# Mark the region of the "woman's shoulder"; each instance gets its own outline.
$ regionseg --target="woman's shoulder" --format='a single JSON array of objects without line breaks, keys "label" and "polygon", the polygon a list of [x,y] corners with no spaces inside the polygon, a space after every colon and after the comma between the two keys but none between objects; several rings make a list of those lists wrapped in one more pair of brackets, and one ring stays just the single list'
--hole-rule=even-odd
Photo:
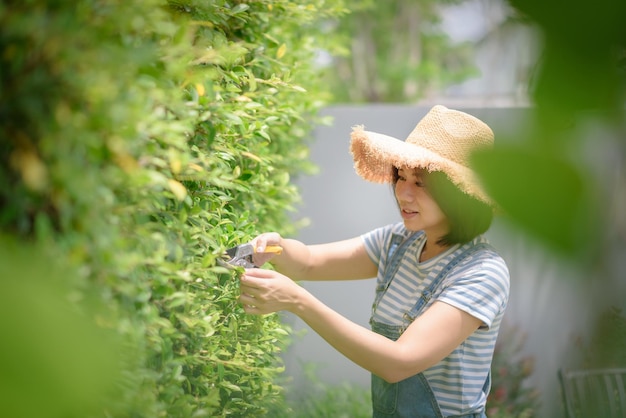
[{"label": "woman's shoulder", "polygon": [[455,252],[458,254],[464,254],[463,259],[459,262],[456,270],[467,269],[490,266],[499,270],[502,270],[505,274],[508,274],[508,268],[505,260],[494,246],[489,242],[487,238],[481,235],[475,238],[471,241],[459,247]]},{"label": "woman's shoulder", "polygon": [[481,237],[465,244],[458,249],[456,254],[460,254],[465,250],[464,255],[460,255],[457,263],[451,268],[450,273],[447,277],[445,283],[450,289],[470,286],[475,289],[473,293],[487,294],[491,295],[495,300],[499,298],[506,301],[508,298],[510,283],[510,276],[508,268],[505,261],[493,246],[485,239]]},{"label": "woman's shoulder", "polygon": [[413,234],[415,232],[409,230],[405,227],[403,222],[398,222],[385,225],[377,228],[366,233],[363,235],[373,235],[381,237],[388,237],[394,235],[400,235],[404,237],[407,237]]},{"label": "woman's shoulder", "polygon": [[489,241],[484,235],[480,235],[475,238],[460,248],[469,248],[478,258],[495,258],[500,259],[504,261],[502,257],[496,248]]},{"label": "woman's shoulder", "polygon": [[363,242],[365,243],[366,247],[372,250],[379,250],[387,247],[395,242],[396,244],[400,244],[409,240],[413,246],[419,246],[420,241],[424,239],[419,237],[423,237],[423,231],[412,231],[407,229],[401,221],[400,223],[389,224],[373,230],[362,235]]}]

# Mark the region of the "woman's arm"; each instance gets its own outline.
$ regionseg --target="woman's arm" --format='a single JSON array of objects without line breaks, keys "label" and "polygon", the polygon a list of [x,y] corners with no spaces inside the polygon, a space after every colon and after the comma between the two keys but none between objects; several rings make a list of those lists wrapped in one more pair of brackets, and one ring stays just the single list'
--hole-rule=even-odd
[{"label": "woman's arm", "polygon": [[481,321],[467,313],[443,302],[436,302],[411,324],[401,337],[395,342],[355,323],[335,312],[289,278],[275,271],[256,269],[250,269],[241,279],[241,301],[246,312],[253,314],[264,314],[284,310],[295,313],[332,346],[355,363],[389,382],[397,382],[430,368],[448,355],[481,325]]},{"label": "woman's arm", "polygon": [[[360,237],[326,244],[308,245],[296,240],[282,238],[278,233],[269,233],[260,235],[252,241],[256,248],[255,261],[258,265],[270,261],[278,271],[296,280],[350,280],[377,277],[377,267],[372,261],[366,252],[364,243]],[[269,245],[280,245],[283,249],[282,254],[274,256],[268,253],[262,254],[263,248]]]}]

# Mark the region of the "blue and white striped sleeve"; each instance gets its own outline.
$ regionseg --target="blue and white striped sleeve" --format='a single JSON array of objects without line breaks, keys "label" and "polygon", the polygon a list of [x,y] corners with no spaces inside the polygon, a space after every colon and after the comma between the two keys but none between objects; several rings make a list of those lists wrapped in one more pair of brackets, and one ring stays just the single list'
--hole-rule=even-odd
[{"label": "blue and white striped sleeve", "polygon": [[379,266],[381,254],[382,248],[384,244],[386,227],[381,227],[364,234],[361,237],[365,245],[366,250],[370,258],[374,263]]},{"label": "blue and white striped sleeve", "polygon": [[445,286],[437,299],[453,306],[483,321],[483,327],[490,328],[495,318],[504,311],[508,302],[510,285],[509,280],[509,271],[503,259],[496,252],[487,252],[471,258],[457,269],[446,279]]},{"label": "blue and white striped sleeve", "polygon": [[380,227],[362,235],[361,236],[366,248],[366,250],[371,260],[377,265],[379,265],[381,260],[381,253],[389,240],[391,235],[402,229],[401,224],[391,224],[381,227]]}]

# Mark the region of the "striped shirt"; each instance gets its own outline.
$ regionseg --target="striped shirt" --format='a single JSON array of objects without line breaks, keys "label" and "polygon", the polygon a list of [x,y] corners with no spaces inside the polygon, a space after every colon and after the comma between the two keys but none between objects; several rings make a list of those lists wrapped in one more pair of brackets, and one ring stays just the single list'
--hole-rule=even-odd
[{"label": "striped shirt", "polygon": [[[447,357],[424,372],[444,415],[460,415],[484,410],[489,388],[483,389],[489,373],[498,332],[508,300],[509,290],[509,273],[505,261],[493,250],[485,249],[471,254],[450,271],[435,291],[424,310],[436,301],[441,301],[460,309],[481,320],[483,325],[469,337]],[[414,241],[406,251],[397,272],[378,304],[373,307],[372,320],[392,325],[405,325],[403,316],[414,307],[420,295],[459,251],[487,240],[480,236],[466,244],[453,246],[437,256],[421,263],[418,258],[425,243],[425,234]],[[387,251],[393,234],[411,235],[401,222],[374,230],[362,236],[369,256],[378,267],[378,281],[382,283],[387,257]]]}]

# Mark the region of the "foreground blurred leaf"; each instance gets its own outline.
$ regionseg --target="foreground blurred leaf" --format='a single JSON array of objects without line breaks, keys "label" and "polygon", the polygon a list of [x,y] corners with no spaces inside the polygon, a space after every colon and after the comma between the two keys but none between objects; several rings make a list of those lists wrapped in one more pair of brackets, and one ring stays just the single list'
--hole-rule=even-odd
[{"label": "foreground blurred leaf", "polygon": [[536,103],[543,111],[558,112],[569,112],[590,109],[622,109],[626,90],[624,86],[624,52],[626,45],[624,18],[626,11],[626,3],[622,0],[601,0],[593,2],[582,0],[571,0],[565,8],[557,2],[549,2],[541,0],[508,0],[511,5],[538,25],[543,35],[543,58],[538,67],[532,92]]},{"label": "foreground blurred leaf", "polygon": [[109,333],[95,324],[93,318],[96,314],[92,301],[72,302],[67,285],[69,272],[56,268],[52,261],[33,248],[25,248],[23,242],[18,249],[16,244],[0,238],[0,325],[3,334],[0,356],[0,409],[2,416],[18,418],[35,418],[85,416],[101,408],[105,397],[111,394],[113,384],[118,375],[117,355],[119,348]]},{"label": "foreground blurred leaf", "polygon": [[571,255],[578,253],[590,244],[596,218],[592,216],[590,196],[585,183],[577,169],[570,163],[556,157],[520,148],[511,147],[498,149],[474,155],[475,168],[490,195],[495,199],[505,214],[527,231],[537,236],[550,246]]}]

